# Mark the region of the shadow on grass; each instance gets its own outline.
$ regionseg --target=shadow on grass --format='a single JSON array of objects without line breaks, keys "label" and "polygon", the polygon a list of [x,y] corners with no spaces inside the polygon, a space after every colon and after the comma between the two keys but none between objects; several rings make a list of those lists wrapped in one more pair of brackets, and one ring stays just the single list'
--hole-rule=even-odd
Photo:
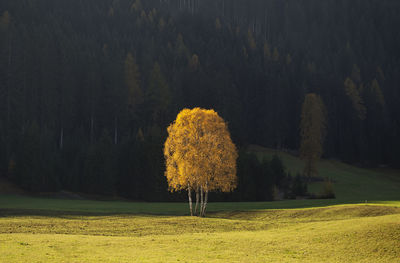
[{"label": "shadow on grass", "polygon": [[102,212],[98,212],[90,211],[92,212],[76,211],[64,211],[54,210],[32,209],[0,209],[0,218],[9,217],[45,217],[62,218],[69,219],[85,217],[94,217],[99,216],[97,217],[112,216],[141,216],[145,217],[158,216],[169,216],[164,214],[136,213],[124,213]]},{"label": "shadow on grass", "polygon": [[[188,216],[189,211],[187,203],[156,203],[134,202],[106,201],[76,200],[61,199],[39,198],[24,196],[0,196],[0,217],[35,216],[60,217],[101,216],[161,216]],[[235,212],[258,211],[273,209],[304,209],[340,205],[356,204],[365,203],[365,200],[360,200],[346,201],[334,199],[307,199],[305,200],[289,200],[266,202],[210,202],[207,208],[207,214],[212,215],[221,212]],[[368,202],[368,204],[378,204],[396,206],[400,206],[400,201],[378,201],[376,202]]]}]

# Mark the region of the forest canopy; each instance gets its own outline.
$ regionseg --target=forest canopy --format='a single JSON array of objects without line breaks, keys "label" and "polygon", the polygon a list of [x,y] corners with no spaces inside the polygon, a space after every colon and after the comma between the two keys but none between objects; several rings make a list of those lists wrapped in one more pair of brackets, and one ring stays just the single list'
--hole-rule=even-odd
[{"label": "forest canopy", "polygon": [[[323,157],[340,159],[347,162],[375,166],[381,165],[398,166],[400,162],[400,38],[400,1],[355,0],[299,1],[277,0],[145,0],[84,0],[1,0],[0,5],[0,175],[8,177],[26,189],[33,191],[53,191],[62,189],[100,194],[116,194],[140,200],[166,200],[171,197],[164,177],[163,144],[167,135],[166,128],[182,108],[214,108],[229,125],[233,141],[240,149],[249,144],[285,150],[298,150],[300,145],[299,126],[305,94],[314,93],[321,97],[326,109],[326,136],[323,147]],[[249,191],[255,195],[236,194],[248,200],[272,197]],[[239,160],[251,160],[244,155]]]}]

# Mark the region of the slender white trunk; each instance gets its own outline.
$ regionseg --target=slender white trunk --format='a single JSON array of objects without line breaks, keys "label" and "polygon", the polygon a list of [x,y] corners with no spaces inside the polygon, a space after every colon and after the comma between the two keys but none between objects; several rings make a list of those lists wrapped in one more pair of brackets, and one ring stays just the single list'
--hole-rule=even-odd
[{"label": "slender white trunk", "polygon": [[206,209],[208,198],[208,184],[206,181],[206,185],[204,189],[202,189],[202,195],[204,190],[204,200],[202,196],[202,205],[200,213],[202,218],[203,216],[204,218]]},{"label": "slender white trunk", "polygon": [[202,214],[204,203],[203,187],[200,187],[200,208],[199,215],[201,218]]},{"label": "slender white trunk", "polygon": [[206,214],[206,210],[208,199],[208,190],[206,190],[205,193],[205,197],[203,207],[202,216],[203,218]]},{"label": "slender white trunk", "polygon": [[188,195],[189,203],[190,215],[193,216],[192,201],[191,193],[191,189],[189,185],[188,188]]},{"label": "slender white trunk", "polygon": [[194,213],[196,215],[198,215],[198,211],[199,199],[200,198],[199,193],[199,187],[197,187],[196,190],[196,203]]}]

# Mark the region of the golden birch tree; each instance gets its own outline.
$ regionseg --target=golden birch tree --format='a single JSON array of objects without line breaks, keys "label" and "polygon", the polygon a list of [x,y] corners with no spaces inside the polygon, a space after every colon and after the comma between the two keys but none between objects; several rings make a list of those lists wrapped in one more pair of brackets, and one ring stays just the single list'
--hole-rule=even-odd
[{"label": "golden birch tree", "polygon": [[[236,148],[232,141],[226,124],[222,118],[213,110],[207,110],[199,108],[193,109],[185,109],[180,112],[175,120],[168,128],[168,137],[165,143],[164,150],[164,154],[166,162],[166,169],[165,174],[171,191],[187,190],[188,192],[190,215],[197,214],[201,217],[205,215],[208,199],[208,192],[213,191],[230,192],[236,187],[236,160],[238,156]],[[196,192],[196,205],[193,212],[192,199],[192,191]]]},{"label": "golden birch tree", "polygon": [[325,108],[322,101],[321,97],[313,93],[311,93],[306,95],[302,108],[301,118],[300,133],[301,137],[300,156],[305,162],[304,173],[307,178],[318,176],[318,171],[316,165],[320,158],[323,152],[323,142],[325,135],[326,128],[325,117]]}]

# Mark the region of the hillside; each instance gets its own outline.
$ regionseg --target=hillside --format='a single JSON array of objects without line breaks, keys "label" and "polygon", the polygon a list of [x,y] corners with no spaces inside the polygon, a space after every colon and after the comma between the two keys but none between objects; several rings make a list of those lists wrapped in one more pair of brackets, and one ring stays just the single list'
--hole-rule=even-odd
[{"label": "hillside", "polygon": [[[0,204],[0,239],[3,243],[0,247],[1,262],[50,262],[68,260],[83,262],[173,262],[177,261],[188,262],[261,262],[283,260],[287,262],[336,262],[399,262],[400,248],[400,207],[371,205],[351,205],[304,209],[259,209],[255,211],[232,211],[229,202],[218,207],[226,212],[213,212],[209,218],[204,218],[170,215],[140,215],[142,206],[126,203],[126,207],[132,214],[121,213],[121,202],[109,202],[106,207],[104,202],[88,201],[84,212],[56,212],[51,204],[53,200],[30,200],[41,204],[42,209],[47,205],[47,210],[4,210],[6,200],[2,196]],[[154,213],[175,213],[171,208],[177,207],[184,208],[183,204],[166,204],[162,205],[148,204]],[[79,210],[83,201],[74,201],[58,200],[58,208],[70,207]],[[98,213],[99,206],[109,214]],[[29,200],[25,199],[25,205],[29,206]]]},{"label": "hillside", "polygon": [[[367,169],[354,166],[335,160],[328,160],[324,159],[319,162],[318,167],[321,177],[333,179],[334,185],[334,190],[336,195],[336,199],[340,202],[349,202],[347,201],[361,202],[375,200],[400,200],[400,170],[382,168],[376,169]],[[282,160],[285,166],[290,173],[294,175],[298,172],[302,173],[303,163],[298,157],[288,153],[265,148],[257,146],[250,146],[249,150],[256,153],[260,159],[265,158],[271,159],[274,154],[278,155]],[[321,190],[322,182],[316,182],[309,185],[310,192],[317,193]]]},{"label": "hillside", "polygon": [[[306,96],[316,93],[326,107],[326,133],[324,155],[351,163],[365,163],[372,166],[387,165],[394,168],[400,164],[400,92],[400,30],[400,3],[392,0],[325,0],[251,0],[190,0],[183,1],[137,0],[92,0],[78,1],[56,0],[1,0],[0,5],[0,172],[28,191],[37,192],[56,192],[61,190],[100,195],[117,195],[136,200],[151,201],[177,201],[169,196],[165,182],[158,178],[164,172],[163,145],[166,139],[166,129],[182,109],[199,107],[214,110],[227,122],[232,139],[238,148],[248,144],[294,149],[300,145],[299,126],[302,106]],[[240,201],[265,200],[272,199],[251,196]]]},{"label": "hillside", "polygon": [[[309,207],[334,204],[367,202],[370,203],[376,201],[400,201],[400,170],[383,168],[371,169],[360,168],[335,160],[330,160],[322,159],[318,165],[320,173],[320,177],[333,179],[336,199],[332,200],[305,200],[249,203],[250,202],[242,202],[238,205],[234,203],[228,203],[227,209],[239,209],[239,210],[267,208],[288,208]],[[49,205],[60,210],[65,210],[70,211],[76,204],[71,201],[71,206],[68,205],[69,201],[42,199],[47,201],[42,203],[41,198],[32,198],[21,196],[25,192],[5,179],[0,177],[0,205],[4,205],[8,208],[28,209],[32,208],[49,209]],[[265,158],[270,160],[275,154],[280,157],[287,171],[293,176],[298,172],[302,172],[303,166],[303,162],[296,156],[283,151],[279,151],[254,145],[250,145],[248,150],[256,154],[261,159]],[[100,210],[104,210],[100,207],[108,207],[108,201],[101,205],[101,203],[93,203],[88,200],[82,200],[80,204],[84,207],[98,206]],[[309,191],[316,194],[321,190],[323,182],[314,182],[309,184]],[[55,197],[69,199],[76,199],[64,194],[53,193],[51,194],[42,194],[41,197]],[[148,209],[135,205],[135,208],[144,213],[149,212],[159,205],[150,205],[151,208]],[[120,212],[130,212],[124,208],[131,206],[129,202],[118,202],[122,206]],[[219,205],[216,203],[209,208],[218,210]],[[101,198],[91,198],[89,194],[85,196],[89,199],[101,200]],[[180,210],[175,207],[171,210],[176,212]],[[46,204],[43,208],[40,204]],[[7,198],[10,202],[5,202]],[[115,203],[111,205],[115,207]]]},{"label": "hillside", "polygon": [[[47,262],[62,261],[66,259],[81,262],[236,262],[314,262],[336,262],[377,262],[398,263],[400,252],[400,211],[399,180],[397,171],[373,170],[363,169],[330,160],[323,160],[319,165],[321,176],[330,176],[334,180],[337,199],[323,200],[292,200],[269,202],[240,202],[210,203],[207,218],[189,217],[187,203],[157,203],[78,200],[39,198],[17,195],[0,195],[0,239],[4,245],[0,246],[1,262]],[[269,158],[276,153],[281,157],[288,170],[294,173],[302,169],[302,162],[295,156],[285,153],[253,146],[249,149],[257,153],[260,158]],[[309,187],[315,192],[321,186],[317,183]],[[368,204],[364,203],[367,198]]]}]

